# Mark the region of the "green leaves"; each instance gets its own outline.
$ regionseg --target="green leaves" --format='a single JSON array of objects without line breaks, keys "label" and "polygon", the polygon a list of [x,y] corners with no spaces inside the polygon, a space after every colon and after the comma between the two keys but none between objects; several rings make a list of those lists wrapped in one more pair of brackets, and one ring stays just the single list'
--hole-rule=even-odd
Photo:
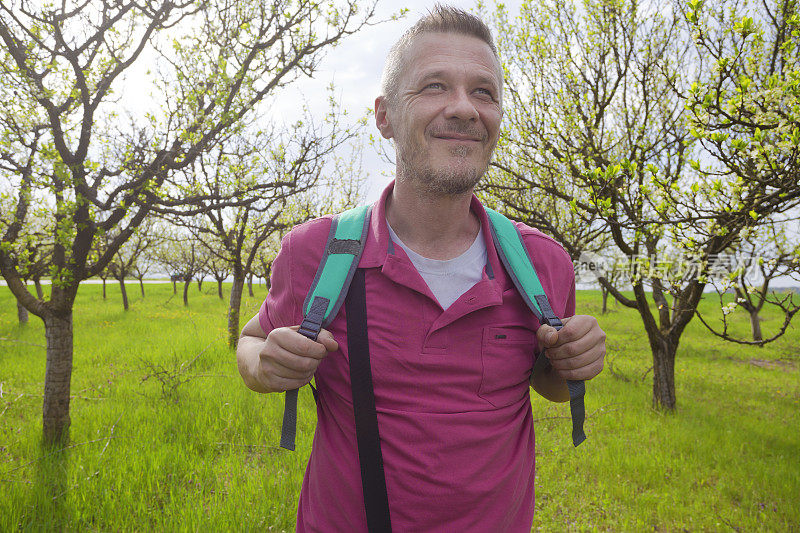
[{"label": "green leaves", "polygon": [[755,28],[753,20],[751,17],[746,16],[735,22],[734,31],[740,34],[744,38],[745,38],[755,32]]},{"label": "green leaves", "polygon": [[737,151],[742,151],[748,148],[748,142],[742,139],[733,139],[730,144],[733,149]]},{"label": "green leaves", "polygon": [[699,21],[700,16],[700,12],[701,12],[706,1],[702,0],[689,0],[688,5],[687,19],[690,23],[695,24]]},{"label": "green leaves", "polygon": [[743,74],[739,77],[738,82],[738,90],[741,92],[747,92],[752,82],[752,81],[748,76]]}]

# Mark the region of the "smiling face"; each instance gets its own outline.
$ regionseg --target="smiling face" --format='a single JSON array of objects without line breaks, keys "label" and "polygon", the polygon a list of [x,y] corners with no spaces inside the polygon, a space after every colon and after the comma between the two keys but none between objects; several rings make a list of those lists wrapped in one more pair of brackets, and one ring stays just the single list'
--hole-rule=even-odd
[{"label": "smiling face", "polygon": [[471,191],[486,170],[498,139],[502,110],[500,100],[501,82],[497,60],[489,46],[477,37],[450,33],[427,33],[416,37],[404,55],[396,96],[376,98],[376,123],[383,137],[394,139],[397,156],[397,180],[414,180],[425,190],[433,194],[453,195]]}]

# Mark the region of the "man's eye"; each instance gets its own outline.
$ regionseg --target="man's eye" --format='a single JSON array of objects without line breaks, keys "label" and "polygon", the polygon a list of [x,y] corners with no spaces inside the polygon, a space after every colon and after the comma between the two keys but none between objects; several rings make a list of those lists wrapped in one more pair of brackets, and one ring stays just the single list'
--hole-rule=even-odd
[{"label": "man's eye", "polygon": [[488,96],[493,99],[494,98],[493,93],[488,89],[484,88],[480,88],[475,91],[478,93]]},{"label": "man's eye", "polygon": [[443,89],[443,84],[438,82],[432,82],[434,83],[430,83],[425,86],[425,89]]}]

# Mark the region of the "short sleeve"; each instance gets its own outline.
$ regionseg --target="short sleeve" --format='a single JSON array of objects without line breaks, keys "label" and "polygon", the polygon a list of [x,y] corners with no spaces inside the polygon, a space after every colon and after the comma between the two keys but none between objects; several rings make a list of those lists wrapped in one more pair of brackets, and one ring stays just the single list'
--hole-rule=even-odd
[{"label": "short sleeve", "polygon": [[563,317],[571,317],[575,315],[576,311],[576,291],[575,278],[573,274],[572,282],[567,299],[564,313]]},{"label": "short sleeve", "polygon": [[275,328],[297,325],[298,306],[294,294],[292,283],[292,233],[289,232],[282,241],[280,250],[273,263],[270,281],[270,290],[259,311],[259,322],[263,330],[267,334]]}]

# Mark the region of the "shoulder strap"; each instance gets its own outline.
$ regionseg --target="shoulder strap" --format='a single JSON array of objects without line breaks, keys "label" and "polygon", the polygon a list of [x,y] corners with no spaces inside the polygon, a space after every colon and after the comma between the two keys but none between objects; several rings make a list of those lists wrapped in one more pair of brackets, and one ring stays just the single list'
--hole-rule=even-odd
[{"label": "shoulder strap", "polygon": [[336,315],[343,302],[364,248],[369,222],[370,206],[361,206],[344,212],[334,217],[323,257],[303,305],[304,323],[318,329],[329,324]]},{"label": "shoulder strap", "polygon": [[358,268],[345,301],[346,311],[349,366],[357,445],[361,475],[363,499],[369,533],[391,533],[391,523],[378,423],[371,370],[368,335],[364,270]]},{"label": "shoulder strap", "polygon": [[[502,214],[489,208],[485,208],[490,221],[492,237],[499,256],[521,296],[541,324],[547,324],[559,330],[563,324],[553,311],[534,267],[515,224]],[[567,380],[570,397],[570,406],[572,421],[572,437],[574,446],[578,446],[586,438],[583,428],[585,416],[584,398],[585,394],[585,385],[583,381]]]},{"label": "shoulder strap", "polygon": [[[334,217],[326,244],[324,254],[303,305],[304,318],[298,332],[315,341],[320,331],[334,319],[344,300],[365,246],[371,210],[371,206],[361,206],[346,211]],[[290,450],[295,450],[297,411],[297,389],[286,391],[280,446]]]}]

